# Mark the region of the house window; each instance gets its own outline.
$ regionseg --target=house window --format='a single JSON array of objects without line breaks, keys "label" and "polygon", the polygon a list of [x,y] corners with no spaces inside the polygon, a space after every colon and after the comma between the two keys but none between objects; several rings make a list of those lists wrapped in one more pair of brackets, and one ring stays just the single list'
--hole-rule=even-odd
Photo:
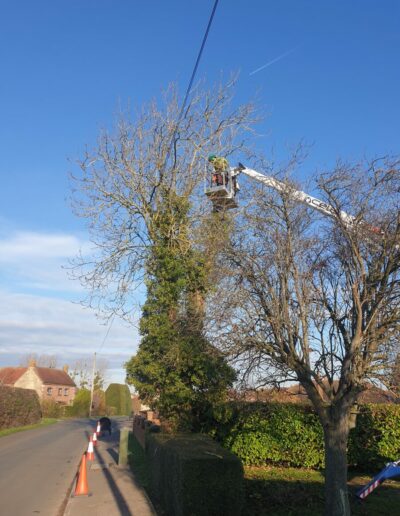
[{"label": "house window", "polygon": [[58,388],[58,396],[62,396],[62,388]]},{"label": "house window", "polygon": [[50,396],[52,395],[52,387],[48,387],[47,390],[47,395]]},{"label": "house window", "polygon": [[64,390],[64,396],[68,396],[69,392],[69,390],[70,389],[66,388]]}]

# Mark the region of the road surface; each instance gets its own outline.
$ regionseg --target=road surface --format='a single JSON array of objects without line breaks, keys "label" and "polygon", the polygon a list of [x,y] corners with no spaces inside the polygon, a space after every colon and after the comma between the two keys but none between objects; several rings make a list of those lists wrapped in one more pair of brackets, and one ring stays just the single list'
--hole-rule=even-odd
[{"label": "road surface", "polygon": [[0,437],[0,516],[27,516],[31,515],[50,516],[59,516],[63,511],[64,504],[77,470],[82,453],[86,450],[89,436],[93,431],[96,422],[85,419],[64,421],[48,426]]}]

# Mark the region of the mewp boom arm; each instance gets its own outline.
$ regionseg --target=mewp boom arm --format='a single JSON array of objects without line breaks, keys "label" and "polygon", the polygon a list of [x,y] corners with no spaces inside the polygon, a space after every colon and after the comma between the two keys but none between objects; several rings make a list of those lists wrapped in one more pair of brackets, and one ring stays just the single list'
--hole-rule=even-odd
[{"label": "mewp boom arm", "polygon": [[[336,217],[337,215],[331,206],[316,198],[301,191],[292,189],[282,181],[277,180],[272,177],[264,175],[254,170],[239,164],[239,167],[235,169],[231,169],[233,175],[240,173],[242,173],[280,192],[290,192],[291,197],[308,206],[326,215],[332,217]],[[354,217],[349,215],[343,211],[340,212],[340,217],[346,224],[351,225],[354,223]]]}]

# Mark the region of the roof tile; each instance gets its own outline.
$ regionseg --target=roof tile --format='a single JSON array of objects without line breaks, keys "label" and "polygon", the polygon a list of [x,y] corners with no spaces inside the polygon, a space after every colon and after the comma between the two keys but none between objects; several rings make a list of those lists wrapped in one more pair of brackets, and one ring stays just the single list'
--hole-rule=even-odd
[{"label": "roof tile", "polygon": [[41,379],[44,384],[54,384],[70,386],[75,386],[75,384],[69,375],[65,371],[52,368],[36,367],[36,370],[40,379]]},{"label": "roof tile", "polygon": [[0,384],[7,385],[14,385],[17,380],[26,372],[27,368],[28,367],[2,367],[4,368],[0,368]]},{"label": "roof tile", "polygon": [[[72,379],[65,371],[52,368],[34,367],[39,377],[43,384],[52,384],[75,387],[76,386]],[[14,385],[17,380],[27,371],[28,367],[5,367],[0,369],[0,383],[6,385]]]}]

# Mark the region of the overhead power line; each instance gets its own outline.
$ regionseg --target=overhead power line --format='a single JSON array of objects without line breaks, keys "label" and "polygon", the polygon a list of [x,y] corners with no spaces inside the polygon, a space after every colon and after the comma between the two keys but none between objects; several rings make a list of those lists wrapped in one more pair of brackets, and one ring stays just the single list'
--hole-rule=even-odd
[{"label": "overhead power line", "polygon": [[101,349],[102,349],[107,338],[111,329],[112,325],[114,321],[115,316],[113,315],[110,323],[108,328],[101,345],[97,353],[100,353]]},{"label": "overhead power line", "polygon": [[171,153],[172,147],[175,141],[176,135],[181,121],[183,116],[186,105],[197,71],[202,55],[208,36],[214,17],[218,4],[219,0],[215,0],[214,4],[200,48],[197,57],[191,76],[186,92],[179,114],[170,143],[168,147],[164,166],[166,166]]}]

